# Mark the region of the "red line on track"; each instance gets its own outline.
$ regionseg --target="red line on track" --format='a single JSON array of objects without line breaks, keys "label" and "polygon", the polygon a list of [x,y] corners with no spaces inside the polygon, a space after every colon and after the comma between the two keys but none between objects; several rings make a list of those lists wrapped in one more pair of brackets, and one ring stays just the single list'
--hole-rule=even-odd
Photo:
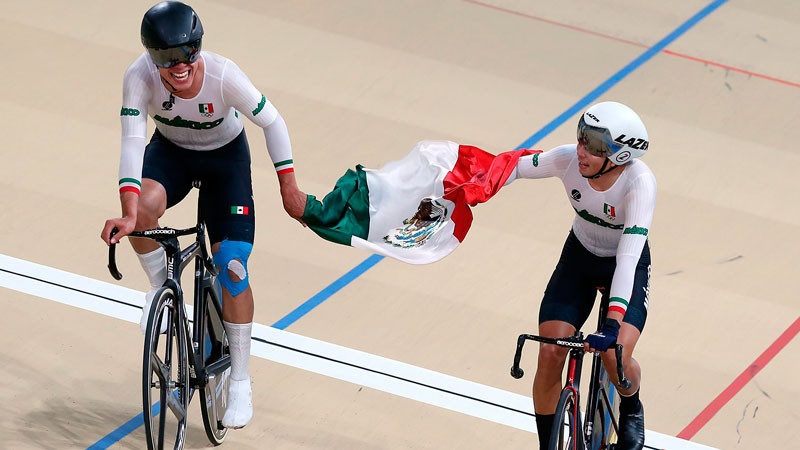
[{"label": "red line on track", "polygon": [[791,341],[800,331],[800,316],[780,336],[721,393],[683,430],[676,437],[689,440],[714,417],[715,414],[732,398]]},{"label": "red line on track", "polygon": [[[464,0],[462,1],[480,6],[533,20],[572,30],[639,47],[646,48],[650,47],[644,44],[620,38],[606,34],[562,23],[536,16],[475,0]],[[706,64],[755,77],[795,87],[800,87],[800,83],[796,83],[757,73],[743,69],[715,62],[669,50],[663,49],[662,53]]]}]

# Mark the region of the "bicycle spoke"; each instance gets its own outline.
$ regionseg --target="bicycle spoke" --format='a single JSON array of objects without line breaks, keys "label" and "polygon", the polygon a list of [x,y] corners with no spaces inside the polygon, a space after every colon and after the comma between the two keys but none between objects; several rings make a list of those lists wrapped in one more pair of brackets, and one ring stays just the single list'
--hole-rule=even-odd
[{"label": "bicycle spoke", "polygon": [[[158,434],[158,449],[163,449],[165,428],[166,422],[166,414],[162,411],[158,418],[159,425]],[[160,391],[160,404],[162,405],[166,403],[166,395],[167,389],[163,387]]]},{"label": "bicycle spoke", "polygon": [[167,397],[166,401],[168,406],[173,413],[180,422],[185,418],[186,414],[185,410],[182,405],[182,402],[178,395],[178,390],[172,390]]},{"label": "bicycle spoke", "polygon": [[158,355],[154,352],[151,352],[150,358],[151,362],[151,367],[158,378],[159,379],[160,387],[165,388],[169,388],[170,372],[170,367],[162,362]]}]

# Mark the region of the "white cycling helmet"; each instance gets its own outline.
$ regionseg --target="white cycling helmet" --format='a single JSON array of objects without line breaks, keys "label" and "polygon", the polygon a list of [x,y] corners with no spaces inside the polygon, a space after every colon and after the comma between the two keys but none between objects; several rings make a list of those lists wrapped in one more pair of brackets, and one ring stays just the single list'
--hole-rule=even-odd
[{"label": "white cycling helmet", "polygon": [[[645,127],[639,116],[630,108],[623,104],[615,102],[601,102],[592,106],[584,112],[579,121],[577,133],[578,139],[584,146],[588,152],[596,156],[606,156],[608,160],[617,165],[622,165],[633,159],[644,155],[649,145],[648,135]],[[605,163],[602,170],[596,176],[602,175]]]}]

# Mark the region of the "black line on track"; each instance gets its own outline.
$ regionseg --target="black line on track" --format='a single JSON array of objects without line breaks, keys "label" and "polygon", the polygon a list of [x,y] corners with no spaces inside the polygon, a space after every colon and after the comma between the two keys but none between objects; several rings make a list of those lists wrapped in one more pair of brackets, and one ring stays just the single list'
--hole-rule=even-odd
[{"label": "black line on track", "polygon": [[132,304],[119,300],[83,290],[53,282],[35,277],[0,268],[0,271],[23,277],[41,282],[55,286],[89,295],[106,300],[116,303],[132,307],[141,310],[143,307],[136,305]]},{"label": "black line on track", "polygon": [[366,367],[332,358],[314,353],[271,342],[253,335],[252,339],[260,342],[311,356],[332,362],[355,368],[396,379],[402,381],[453,395],[487,404],[493,406],[534,417],[534,414],[507,406],[464,394],[431,385],[421,382]]},{"label": "black line on track", "polygon": [[[533,418],[535,415],[531,413],[486,400],[438,387],[388,373],[340,360],[276,343],[268,341],[257,336],[253,336],[252,339],[260,342],[266,344],[336,363],[392,378],[402,381],[471,400],[526,415]],[[141,310],[142,307],[109,297],[104,296],[72,287],[31,276],[0,268],[0,271],[30,279],[78,292]],[[660,450],[655,447],[646,445],[643,447],[654,450]]]},{"label": "black line on track", "polygon": [[[489,401],[445,389],[377,370],[333,358],[268,341],[257,336],[253,336],[252,339],[260,342],[321,359],[373,373],[385,376],[435,390],[508,410],[524,414],[533,418],[534,414]],[[128,306],[141,310],[142,307],[112,298],[46,280],[0,268],[1,271],[67,289],[96,297],[116,303]]]}]

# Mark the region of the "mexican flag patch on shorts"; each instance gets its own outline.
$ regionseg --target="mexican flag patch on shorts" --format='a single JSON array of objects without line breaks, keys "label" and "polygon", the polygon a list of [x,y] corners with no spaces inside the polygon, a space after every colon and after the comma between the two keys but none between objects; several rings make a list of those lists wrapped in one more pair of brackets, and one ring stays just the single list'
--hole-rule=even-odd
[{"label": "mexican flag patch on shorts", "polygon": [[231,214],[245,215],[249,215],[249,208],[246,206],[231,206]]}]

